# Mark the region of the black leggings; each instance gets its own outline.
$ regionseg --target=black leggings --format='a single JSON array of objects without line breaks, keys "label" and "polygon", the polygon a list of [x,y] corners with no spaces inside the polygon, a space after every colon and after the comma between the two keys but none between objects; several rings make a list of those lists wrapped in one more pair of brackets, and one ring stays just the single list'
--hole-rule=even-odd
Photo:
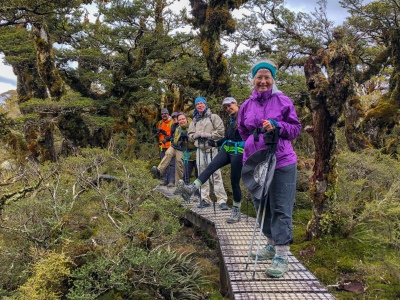
[{"label": "black leggings", "polygon": [[243,155],[239,154],[229,153],[224,150],[226,149],[221,149],[218,153],[212,160],[203,172],[199,175],[198,179],[203,183],[206,182],[215,171],[231,163],[231,183],[234,201],[240,204],[242,196],[240,185],[241,174],[242,166],[242,161]]}]

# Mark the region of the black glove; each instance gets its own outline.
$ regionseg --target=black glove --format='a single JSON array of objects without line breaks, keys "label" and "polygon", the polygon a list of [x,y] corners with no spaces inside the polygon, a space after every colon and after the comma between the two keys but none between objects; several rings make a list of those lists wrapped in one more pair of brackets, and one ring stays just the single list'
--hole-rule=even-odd
[{"label": "black glove", "polygon": [[167,132],[164,130],[163,129],[159,129],[159,133],[162,133],[163,135],[167,135]]},{"label": "black glove", "polygon": [[159,129],[153,129],[153,132],[154,134],[158,134],[160,132]]},{"label": "black glove", "polygon": [[188,136],[187,132],[182,132],[180,136],[181,136],[182,139],[187,139],[188,137]]},{"label": "black glove", "polygon": [[213,140],[208,140],[208,145],[212,147],[216,147],[216,142]]},{"label": "black glove", "polygon": [[167,140],[169,139],[165,138],[162,140],[162,143],[166,144],[165,143],[169,141]]}]

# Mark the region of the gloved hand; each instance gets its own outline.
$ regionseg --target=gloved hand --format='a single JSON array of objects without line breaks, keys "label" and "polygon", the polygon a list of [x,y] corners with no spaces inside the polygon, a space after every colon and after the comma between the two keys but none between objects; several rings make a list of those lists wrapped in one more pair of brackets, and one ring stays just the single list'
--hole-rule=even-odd
[{"label": "gloved hand", "polygon": [[160,133],[159,129],[153,129],[153,131],[155,134],[159,134]]},{"label": "gloved hand", "polygon": [[201,135],[202,138],[210,139],[211,137],[211,133],[202,132]]},{"label": "gloved hand", "polygon": [[164,143],[168,142],[168,139],[164,138],[162,141],[162,143],[166,144]]},{"label": "gloved hand", "polygon": [[180,135],[182,139],[187,139],[188,137],[188,136],[187,132],[181,132],[181,135]]},{"label": "gloved hand", "polygon": [[208,145],[212,147],[216,147],[216,142],[213,140],[208,140]]},{"label": "gloved hand", "polygon": [[159,133],[162,133],[163,135],[167,135],[167,132],[164,130],[163,129],[159,129]]},{"label": "gloved hand", "polygon": [[195,132],[193,135],[193,139],[197,139],[201,137],[201,132]]}]

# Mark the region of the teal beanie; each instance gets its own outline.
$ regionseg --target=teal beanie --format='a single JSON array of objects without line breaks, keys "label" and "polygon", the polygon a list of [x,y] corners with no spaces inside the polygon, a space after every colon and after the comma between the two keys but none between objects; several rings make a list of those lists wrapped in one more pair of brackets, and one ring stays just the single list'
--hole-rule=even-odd
[{"label": "teal beanie", "polygon": [[274,66],[267,62],[261,62],[259,63],[253,67],[252,72],[252,77],[253,79],[258,70],[263,69],[268,69],[271,73],[274,80],[276,77],[276,68]]},{"label": "teal beanie", "polygon": [[203,97],[197,97],[195,100],[195,104],[196,106],[199,102],[203,102],[206,106],[207,104],[207,102],[205,98]]}]

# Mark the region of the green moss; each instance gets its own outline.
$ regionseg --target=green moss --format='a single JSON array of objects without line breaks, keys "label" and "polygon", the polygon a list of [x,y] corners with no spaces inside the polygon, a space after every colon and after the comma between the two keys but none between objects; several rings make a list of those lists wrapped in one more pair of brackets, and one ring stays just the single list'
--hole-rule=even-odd
[{"label": "green moss", "polygon": [[397,116],[398,103],[394,102],[393,102],[381,100],[378,105],[374,108],[370,109],[367,113],[365,117],[364,122],[367,122],[368,120],[372,119],[383,120],[381,121],[387,123],[391,120]]}]

